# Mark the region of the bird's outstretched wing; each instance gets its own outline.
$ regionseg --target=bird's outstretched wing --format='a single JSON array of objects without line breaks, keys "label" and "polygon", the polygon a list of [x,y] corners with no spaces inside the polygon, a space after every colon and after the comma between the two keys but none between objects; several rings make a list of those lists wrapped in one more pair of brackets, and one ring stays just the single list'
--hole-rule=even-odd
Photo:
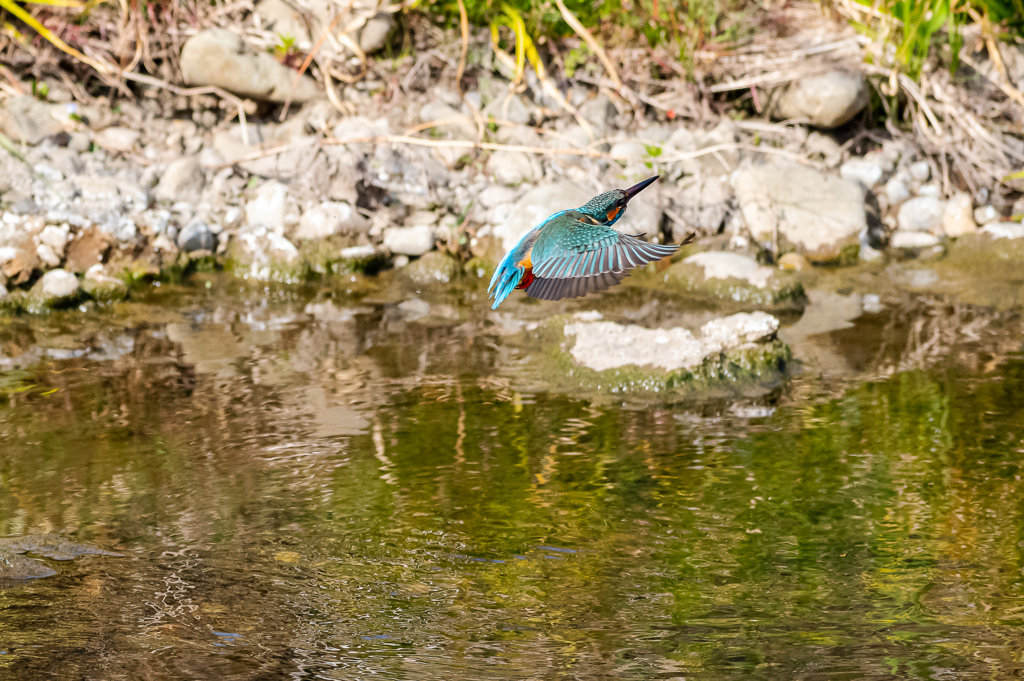
[{"label": "bird's outstretched wing", "polygon": [[531,252],[533,281],[524,291],[532,297],[548,300],[577,297],[606,289],[620,282],[629,274],[629,270],[674,254],[680,245],[650,244],[634,236],[621,233],[609,227],[586,223],[585,216],[567,213],[555,223],[541,230]]}]

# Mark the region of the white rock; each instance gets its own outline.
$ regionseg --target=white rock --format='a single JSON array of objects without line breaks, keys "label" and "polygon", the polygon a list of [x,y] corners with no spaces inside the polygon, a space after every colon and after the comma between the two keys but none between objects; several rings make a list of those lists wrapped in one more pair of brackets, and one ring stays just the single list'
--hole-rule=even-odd
[{"label": "white rock", "polygon": [[910,191],[906,183],[900,177],[894,177],[887,182],[885,186],[885,195],[891,206],[897,206],[903,202],[910,198]]},{"label": "white rock", "polygon": [[2,300],[8,296],[8,291],[4,285],[0,284],[0,300]]},{"label": "white rock", "polygon": [[801,78],[792,82],[786,89],[773,112],[773,116],[778,119],[807,118],[812,126],[828,129],[838,127],[849,121],[866,106],[869,100],[869,90],[863,74],[837,70],[816,76]]},{"label": "white rock", "polygon": [[360,32],[359,39],[359,47],[367,54],[375,53],[384,47],[390,34],[394,31],[397,25],[390,12],[380,12],[368,20]]},{"label": "white rock", "polygon": [[491,184],[477,195],[477,200],[481,206],[489,209],[501,204],[509,204],[513,202],[518,195],[518,191],[514,189],[496,184]]},{"label": "white rock", "polygon": [[273,232],[268,232],[267,237],[272,257],[283,260],[288,263],[293,263],[299,258],[299,252],[296,246],[284,237]]},{"label": "white rock", "polygon": [[761,289],[766,288],[773,275],[773,271],[769,268],[761,265],[751,258],[740,254],[721,251],[714,251],[695,254],[686,258],[683,262],[697,265],[703,268],[705,279],[724,279],[733,278],[745,281]]},{"label": "white rock", "polygon": [[290,94],[292,102],[300,103],[319,97],[320,93],[315,81],[304,75],[293,88],[296,71],[279,62],[268,52],[253,53],[238,35],[226,29],[208,29],[190,37],[182,48],[180,62],[186,81],[193,86],[216,86],[250,98],[266,101],[283,102]]},{"label": "white rock", "polygon": [[540,224],[548,217],[558,211],[579,207],[585,204],[591,197],[590,193],[567,181],[560,181],[550,184],[544,184],[527,192],[517,200],[507,219],[495,226],[494,235],[501,240],[506,251],[514,247],[522,235]]},{"label": "white rock", "polygon": [[851,181],[857,182],[867,189],[873,188],[882,180],[884,172],[880,166],[870,160],[863,158],[852,158],[843,164],[840,168],[840,176],[844,179]]},{"label": "white rock", "polygon": [[26,94],[12,97],[6,100],[0,110],[0,131],[17,143],[35,145],[50,136],[60,133],[64,128],[57,114],[59,107],[42,102],[34,96]]},{"label": "white rock", "polygon": [[373,257],[376,253],[376,249],[371,245],[363,245],[361,246],[357,246],[345,248],[339,251],[339,256],[343,259],[363,259]]},{"label": "white rock", "polygon": [[306,240],[319,239],[349,231],[365,231],[369,226],[369,222],[355,211],[349,204],[342,202],[324,202],[305,212],[300,219],[299,226],[294,235],[296,239]]},{"label": "white rock", "polygon": [[65,246],[68,240],[68,236],[69,230],[67,226],[47,225],[39,235],[39,241],[48,246],[57,254],[63,255]]},{"label": "white rock", "polygon": [[393,253],[411,256],[419,256],[425,254],[433,248],[434,244],[433,230],[430,226],[423,225],[414,227],[391,227],[384,230],[383,235],[383,241],[384,247]]},{"label": "white rock", "polygon": [[920,249],[934,246],[940,243],[940,238],[927,232],[915,231],[898,230],[892,234],[890,241],[891,247],[899,249]]},{"label": "white rock", "polygon": [[954,195],[946,202],[942,220],[942,229],[944,234],[949,237],[956,237],[977,231],[977,226],[973,219],[972,212],[972,200],[970,195],[962,192]]},{"label": "white rock", "polygon": [[131,152],[142,134],[138,131],[126,128],[116,127],[108,127],[97,133],[94,139],[95,144],[109,151],[120,152]]},{"label": "white rock", "polygon": [[432,227],[438,223],[440,217],[438,213],[426,210],[416,211],[407,216],[403,222],[403,226],[408,227],[427,226]]},{"label": "white rock", "polygon": [[268,181],[258,188],[255,198],[246,204],[246,222],[250,225],[266,225],[279,233],[283,233],[286,225],[286,218],[288,210],[288,190],[286,186],[276,181]]},{"label": "white rock", "polygon": [[651,329],[602,321],[567,324],[564,329],[566,336],[575,336],[575,343],[570,353],[578,363],[591,369],[601,371],[629,365],[658,367],[666,370],[687,369],[698,365],[709,355],[771,337],[778,330],[778,320],[764,312],[742,313],[711,321],[703,326],[699,337],[695,337],[689,330],[679,327],[668,329]]},{"label": "white rock", "polygon": [[980,231],[991,236],[995,239],[999,239],[1003,238],[1014,239],[1024,238],[1024,224],[1012,222],[993,222],[983,227]]},{"label": "white rock", "polygon": [[918,197],[907,201],[902,204],[897,215],[898,229],[912,232],[916,231],[923,232],[936,232],[940,230],[945,207],[945,203],[936,197]]},{"label": "white rock", "polygon": [[206,182],[204,173],[197,157],[187,157],[176,160],[169,165],[161,177],[159,182],[154,190],[154,197],[158,200],[171,202],[180,201],[198,202]]},{"label": "white rock", "polygon": [[795,245],[812,261],[830,260],[838,257],[843,247],[858,243],[860,234],[867,226],[864,204],[864,190],[856,183],[820,173],[812,168],[772,156],[759,164],[747,161],[732,175],[731,181],[747,225],[754,237],[763,243],[773,243],[777,233]]},{"label": "white rock", "polygon": [[936,183],[931,182],[922,185],[918,188],[917,193],[920,196],[940,197],[942,193],[941,187]]},{"label": "white rock", "polygon": [[927,182],[931,176],[931,168],[927,161],[919,161],[910,165],[909,170],[910,175],[915,181],[922,182]]},{"label": "white rock", "polygon": [[1000,216],[994,206],[986,205],[974,209],[973,216],[976,223],[981,225],[985,225],[998,220]]},{"label": "white rock", "polygon": [[75,295],[79,289],[79,281],[75,275],[62,269],[54,269],[45,273],[37,286],[42,298],[47,301],[58,301]]},{"label": "white rock", "polygon": [[39,258],[47,267],[52,268],[57,267],[61,261],[61,257],[57,255],[51,247],[44,243],[39,243],[36,249],[36,253]]}]

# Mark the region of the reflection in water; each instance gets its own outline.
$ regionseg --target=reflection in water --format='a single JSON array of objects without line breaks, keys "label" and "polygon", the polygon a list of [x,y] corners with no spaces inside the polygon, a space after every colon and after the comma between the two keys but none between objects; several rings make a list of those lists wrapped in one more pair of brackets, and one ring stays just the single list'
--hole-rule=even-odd
[{"label": "reflection in water", "polygon": [[126,554],[50,564],[58,575],[0,589],[2,678],[205,679],[353,679],[1000,678],[1020,673],[1024,595],[1024,517],[1020,462],[1024,444],[1024,362],[1014,358],[974,370],[951,363],[816,395],[816,383],[804,378],[777,404],[696,414],[685,405],[634,407],[517,390],[514,381],[495,377],[500,333],[445,314],[448,324],[410,320],[393,305],[350,313],[325,303],[297,314],[287,306],[197,312],[156,322],[94,319],[70,332],[55,319],[2,325],[0,536],[55,531]]}]

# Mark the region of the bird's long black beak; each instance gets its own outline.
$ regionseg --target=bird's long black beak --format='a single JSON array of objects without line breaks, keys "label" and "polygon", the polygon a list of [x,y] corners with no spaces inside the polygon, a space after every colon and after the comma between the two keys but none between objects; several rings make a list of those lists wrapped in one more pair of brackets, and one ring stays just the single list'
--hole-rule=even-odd
[{"label": "bird's long black beak", "polygon": [[627,202],[647,187],[659,179],[660,176],[653,176],[653,177],[646,179],[631,187],[625,190],[625,198]]}]

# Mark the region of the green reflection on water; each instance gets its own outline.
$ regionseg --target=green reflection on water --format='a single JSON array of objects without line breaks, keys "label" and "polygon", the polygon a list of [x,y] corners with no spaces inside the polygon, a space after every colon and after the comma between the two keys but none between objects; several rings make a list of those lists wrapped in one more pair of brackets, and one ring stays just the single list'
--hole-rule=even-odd
[{"label": "green reflection on water", "polygon": [[[127,552],[124,558],[89,557],[57,566],[59,576],[0,590],[1,666],[6,678],[395,678],[421,679],[880,678],[1001,678],[1019,673],[1024,601],[1021,576],[1024,526],[1019,464],[1024,432],[1024,363],[1013,359],[986,375],[908,371],[883,382],[852,384],[839,398],[789,399],[767,419],[699,418],[680,407],[632,409],[549,395],[519,395],[505,382],[452,372],[363,392],[346,402],[348,429],[326,432],[308,408],[311,390],[328,402],[339,388],[323,376],[362,381],[355,359],[321,353],[306,369],[294,369],[315,330],[289,327],[260,337],[258,354],[211,360],[209,373],[198,373],[167,337],[136,330],[131,352],[114,361],[43,361],[8,378],[37,389],[5,393],[0,415],[0,535],[57,530]],[[409,343],[394,364],[415,365]],[[461,366],[483,365],[476,355]]]}]

